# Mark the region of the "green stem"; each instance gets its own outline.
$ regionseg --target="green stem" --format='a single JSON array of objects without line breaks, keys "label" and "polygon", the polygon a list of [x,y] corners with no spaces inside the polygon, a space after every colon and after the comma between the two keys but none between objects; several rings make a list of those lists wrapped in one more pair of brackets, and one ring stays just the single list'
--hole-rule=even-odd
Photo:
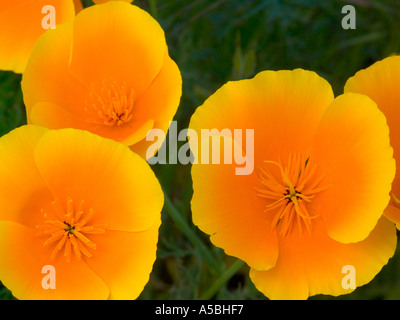
[{"label": "green stem", "polygon": [[208,300],[212,298],[222,287],[232,276],[242,268],[245,264],[246,263],[239,259],[233,263],[221,276],[208,290],[201,295],[200,300]]},{"label": "green stem", "polygon": [[149,0],[150,10],[150,12],[153,17],[153,18],[157,20],[158,18],[157,1],[158,0]]},{"label": "green stem", "polygon": [[164,191],[165,203],[165,208],[171,218],[180,231],[185,235],[192,244],[199,252],[202,257],[210,269],[213,275],[219,275],[221,268],[212,255],[209,250],[196,234],[189,226],[184,219],[180,213],[173,204]]}]

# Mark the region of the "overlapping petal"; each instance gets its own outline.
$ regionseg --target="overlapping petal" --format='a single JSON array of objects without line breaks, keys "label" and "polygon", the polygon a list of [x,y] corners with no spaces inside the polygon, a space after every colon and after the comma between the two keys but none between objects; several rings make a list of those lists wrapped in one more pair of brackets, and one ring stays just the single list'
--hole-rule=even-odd
[{"label": "overlapping petal", "polygon": [[325,184],[329,185],[328,189],[315,198],[315,204],[320,212],[330,237],[342,243],[356,242],[365,239],[383,213],[383,210],[390,200],[390,190],[396,169],[389,137],[389,129],[383,114],[372,100],[365,96],[357,94],[347,93],[336,98],[326,111],[321,121],[315,137],[314,151],[310,157],[321,167],[325,176]]},{"label": "overlapping petal", "polygon": [[[348,80],[345,86],[345,92],[352,92],[365,94],[377,103],[378,107],[386,116],[390,131],[390,138],[391,144],[394,150],[394,156],[397,168],[400,166],[400,105],[400,92],[398,88],[398,77],[400,70],[400,56],[392,56],[375,63],[366,69],[358,71],[355,75]],[[393,183],[392,190],[392,199],[388,207],[384,214],[399,226],[400,222],[400,170],[397,170],[396,177]]]}]

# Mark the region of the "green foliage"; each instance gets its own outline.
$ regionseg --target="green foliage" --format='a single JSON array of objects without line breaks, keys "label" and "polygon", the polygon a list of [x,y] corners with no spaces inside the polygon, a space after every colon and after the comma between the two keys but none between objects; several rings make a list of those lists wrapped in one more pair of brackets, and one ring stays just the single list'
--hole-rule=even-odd
[{"label": "green foliage", "polygon": [[[159,22],[165,31],[170,54],[180,68],[183,79],[183,96],[175,118],[178,122],[178,130],[186,128],[194,111],[209,96],[227,81],[253,77],[258,72],[268,69],[272,70],[302,68],[315,71],[331,83],[336,95],[342,94],[346,79],[357,71],[392,54],[400,52],[400,2],[393,0],[351,0],[357,11],[357,29],[344,31],[341,26],[342,15],[341,9],[348,1],[289,0],[135,0],[135,4],[151,13]],[[211,244],[208,237],[196,228],[191,221],[190,202],[192,191],[190,166],[179,165],[157,165],[153,168],[166,194],[190,233],[200,240],[216,264],[220,266],[219,270],[213,273],[199,247],[194,244],[164,209],[156,262],[148,284],[139,299],[199,299],[236,261]],[[0,72],[0,136],[26,122],[20,86],[20,76],[7,72]],[[372,282],[339,299],[400,299],[400,266],[399,251],[375,278]],[[221,299],[266,299],[256,289],[248,277],[249,268],[245,265],[224,283],[212,298]],[[12,297],[9,291],[0,285],[0,299],[8,299]],[[338,299],[333,297],[320,295],[311,299]],[[84,0],[85,7],[93,3],[89,0]]]},{"label": "green foliage", "polygon": [[0,136],[1,136],[15,128],[26,123],[25,110],[22,99],[22,95],[20,85],[21,76],[15,74],[11,72],[0,72]]}]

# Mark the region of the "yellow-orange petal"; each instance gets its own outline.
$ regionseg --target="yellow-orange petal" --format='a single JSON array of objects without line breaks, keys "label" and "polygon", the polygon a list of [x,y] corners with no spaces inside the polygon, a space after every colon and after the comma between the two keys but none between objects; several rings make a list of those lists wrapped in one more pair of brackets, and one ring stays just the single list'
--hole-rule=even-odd
[{"label": "yellow-orange petal", "polygon": [[15,0],[11,1],[4,1],[0,6],[0,69],[13,71],[21,74],[24,70],[29,56],[38,38],[46,31],[42,26],[42,21],[45,17],[47,13],[42,13],[42,8],[47,5],[52,5],[56,11],[56,23],[57,25],[72,21],[75,15],[74,5],[72,0],[54,0],[50,3],[46,0]]},{"label": "yellow-orange petal", "polygon": [[93,271],[100,276],[110,289],[111,292],[110,299],[136,299],[143,289],[149,278],[156,256],[158,236],[158,230],[161,222],[160,218],[147,230],[140,232],[107,231],[106,237],[102,235],[93,235],[91,239],[97,244],[96,254],[86,261]]},{"label": "yellow-orange petal", "polygon": [[149,130],[153,128],[155,122],[151,119],[135,119],[124,125],[117,128],[87,122],[76,114],[69,110],[53,103],[43,102],[39,102],[34,105],[30,114],[30,122],[38,125],[45,126],[50,129],[74,128],[83,130],[87,130],[102,137],[109,138],[127,145],[132,145],[142,140],[146,135]]},{"label": "yellow-orange petal", "polygon": [[389,204],[386,209],[385,208],[384,214],[387,218],[396,224],[397,229],[399,229],[400,231],[400,209],[399,207],[392,204]]},{"label": "yellow-orange petal", "polygon": [[[194,224],[198,226],[200,230],[210,235],[210,239],[213,244],[224,249],[227,254],[235,256],[245,261],[251,266],[263,270],[274,266],[278,255],[278,240],[275,232],[271,230],[271,225],[264,212],[265,206],[264,199],[260,198],[254,188],[259,184],[257,174],[245,175],[236,175],[236,164],[211,164],[211,159],[209,164],[192,164],[192,176],[194,193],[191,202],[192,216]],[[231,143],[235,145],[227,136],[221,139],[220,145]],[[221,159],[225,155],[223,147],[221,147]],[[214,137],[213,144],[217,141]]]},{"label": "yellow-orange petal", "polygon": [[[181,93],[181,78],[177,65],[169,58],[163,31],[159,25],[149,14],[135,6],[119,1],[84,9],[71,24],[65,24],[54,30],[50,30],[40,38],[32,53],[22,81],[22,87],[27,114],[28,122],[38,124],[55,129],[70,127],[88,131],[132,146],[143,141],[144,145],[133,149],[138,152],[150,146],[144,141],[147,133],[154,126],[166,130],[178,106]],[[146,29],[146,34],[135,31]]]},{"label": "yellow-orange petal", "polygon": [[[147,119],[149,118],[154,120],[153,128],[157,128],[163,130],[167,134],[169,123],[173,118],[179,105],[182,91],[182,78],[178,67],[174,61],[169,57],[168,52],[166,52],[161,70],[152,83],[140,98],[136,102],[133,114],[133,119]],[[145,136],[141,139],[142,143],[130,144],[133,151],[139,154],[144,158],[146,157],[146,150],[153,142],[145,140]],[[161,140],[160,145],[161,147],[162,141]]]},{"label": "yellow-orange petal", "polygon": [[[35,300],[54,299],[107,299],[110,293],[109,289],[100,277],[94,273],[88,265],[84,262],[73,261],[69,263],[61,256],[54,260],[50,258],[50,252],[47,247],[44,247],[40,237],[37,236],[37,231],[14,222],[0,221],[0,278],[4,285],[10,289],[15,297],[19,299],[31,299]],[[43,266],[52,265],[55,269],[55,289],[44,289],[42,285],[43,278],[46,283],[47,282],[44,278],[49,272],[42,273]]]},{"label": "yellow-orange petal", "polygon": [[400,197],[399,199],[400,191],[400,180],[396,177],[393,182],[392,185],[391,195],[391,199],[384,213],[386,217],[396,224],[398,230],[399,229],[400,231]]},{"label": "yellow-orange petal", "polygon": [[[41,116],[40,107],[35,112],[37,117],[50,117],[49,121],[42,121],[44,126],[51,128],[60,128],[67,127],[78,118],[84,119],[85,113],[84,108],[88,93],[87,87],[70,74],[68,66],[70,55],[72,36],[72,24],[67,23],[63,25],[58,26],[56,30],[50,30],[43,35],[38,41],[31,55],[21,83],[26,109],[28,123],[33,123],[32,114],[33,110],[38,103],[52,104],[54,107],[63,108],[68,112],[76,117],[72,118],[60,110],[51,111],[50,106],[45,107],[44,114]],[[84,125],[79,122],[75,127],[79,127]]]},{"label": "yellow-orange petal", "polygon": [[342,244],[330,238],[325,232],[322,225],[311,235],[304,235],[300,237],[295,234],[280,240],[280,254],[275,267],[267,271],[250,270],[250,277],[258,290],[271,299],[306,299],[310,296],[317,294],[327,294],[335,296],[352,292],[352,288],[347,287],[350,281],[345,277],[350,275],[349,270],[342,267],[349,266],[354,267],[356,288],[370,282],[374,277],[394,254],[397,241],[396,230],[393,224],[382,216],[375,228],[365,240],[351,244]]},{"label": "yellow-orange petal", "polygon": [[94,6],[82,11],[74,20],[70,71],[83,83],[89,85],[100,86],[103,81],[115,81],[121,84],[125,82],[128,88],[133,88],[136,97],[140,97],[160,71],[164,60],[164,55],[167,48],[164,33],[159,24],[145,11],[131,4],[121,1],[112,1],[102,5]]},{"label": "yellow-orange petal", "polygon": [[319,122],[324,112],[334,98],[330,84],[314,72],[301,69],[291,71],[287,70],[261,72],[252,79],[228,82],[219,89],[205,101],[203,105],[197,108],[190,122],[190,128],[200,133],[201,129],[211,129],[215,128],[219,130],[228,129],[233,133],[233,129],[241,129],[245,135],[245,129],[254,129],[255,135],[254,147],[255,151],[255,167],[259,167],[265,160],[273,160],[286,159],[290,153],[306,153],[310,151],[314,135]]},{"label": "yellow-orange petal", "polygon": [[[358,71],[354,76],[348,79],[345,86],[344,91],[364,94],[368,96],[377,103],[379,109],[385,114],[390,131],[390,141],[394,151],[394,157],[396,161],[396,167],[400,168],[400,102],[400,92],[398,88],[398,75],[400,71],[400,56],[391,56],[375,63],[366,69]],[[396,178],[393,183],[393,190],[398,190],[393,194],[400,199],[400,169],[396,173]],[[400,203],[396,206],[399,210],[393,210],[389,209],[390,213],[386,216],[398,224],[400,220],[400,214],[395,213],[400,211]]]},{"label": "yellow-orange petal", "polygon": [[159,217],[163,204],[163,194],[160,186],[152,170],[142,158],[130,151],[128,147],[114,141],[100,137],[89,132],[73,129],[62,129],[49,132],[42,136],[35,150],[35,158],[36,164],[53,197],[63,201],[70,198],[78,203],[83,200],[86,206],[94,210],[92,224],[105,224],[108,229],[115,230],[140,231],[150,228]]},{"label": "yellow-orange petal", "polygon": [[[268,71],[262,72],[252,79],[227,83],[211,96],[195,111],[189,126],[200,138],[202,130],[217,129],[220,133],[227,129],[234,140],[234,130],[242,130],[242,141],[235,141],[242,144],[244,155],[247,146],[245,141],[247,129],[254,130],[254,170],[247,176],[236,175],[235,168],[244,166],[238,164],[226,165],[195,164],[192,168],[193,186],[194,192],[192,202],[193,221],[202,230],[210,235],[214,244],[223,248],[229,254],[234,255],[245,261],[254,268],[267,269],[274,265],[278,254],[278,245],[276,232],[271,230],[272,215],[265,211],[267,203],[258,193],[256,188],[260,186],[260,168],[264,161],[286,159],[290,153],[311,151],[312,143],[320,118],[334,98],[330,84],[313,72],[298,69],[293,71]],[[191,139],[191,147],[201,151],[201,141],[194,147]],[[221,164],[225,155],[221,152]],[[197,161],[202,162],[200,154]]]},{"label": "yellow-orange petal", "polygon": [[41,216],[40,211],[43,208],[42,203],[51,201],[51,196],[36,166],[34,159],[33,152],[38,142],[41,138],[48,130],[38,126],[28,125],[16,129],[5,135],[0,138],[0,221],[5,220],[17,222],[33,228]]},{"label": "yellow-orange petal", "polygon": [[80,118],[66,109],[59,106],[53,103],[43,101],[35,104],[30,113],[30,123],[36,123],[34,125],[45,126],[49,129],[55,129],[75,127],[85,127],[86,123]]},{"label": "yellow-orange petal", "polygon": [[389,139],[389,132],[385,117],[372,100],[366,96],[358,94],[347,93],[334,99],[335,100],[325,112],[315,136],[315,150],[310,156],[325,174],[324,184],[330,186],[327,190],[320,193],[312,200],[325,224],[328,234],[337,241],[344,243],[356,242],[365,239],[377,223],[390,199],[389,195],[391,186],[395,173],[395,163]]},{"label": "yellow-orange petal", "polygon": [[[30,61],[23,75],[22,86],[26,108],[28,122],[44,126],[51,129],[72,128],[87,130],[99,135],[127,144],[133,144],[145,137],[148,130],[152,128],[153,119],[139,119],[133,118],[130,122],[118,127],[103,125],[92,121],[93,116],[86,111],[92,101],[90,97],[91,89],[82,84],[70,73],[68,65],[70,56],[72,37],[72,24],[65,24],[54,30],[50,30],[40,38],[31,56]],[[45,52],[53,52],[50,56]]]}]

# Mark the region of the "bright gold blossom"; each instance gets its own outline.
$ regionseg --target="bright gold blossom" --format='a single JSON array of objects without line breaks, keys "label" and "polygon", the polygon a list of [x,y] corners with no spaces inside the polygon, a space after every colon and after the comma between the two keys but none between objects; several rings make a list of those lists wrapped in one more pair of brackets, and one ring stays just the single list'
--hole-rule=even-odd
[{"label": "bright gold blossom", "polygon": [[[381,215],[389,201],[390,188],[395,174],[395,164],[385,117],[372,100],[362,95],[348,93],[335,98],[329,84],[313,72],[298,69],[293,71],[263,71],[252,79],[227,83],[209,98],[195,111],[189,126],[200,135],[201,129],[236,130],[254,129],[254,172],[248,175],[236,175],[237,164],[194,164],[192,168],[193,189],[192,210],[194,223],[211,237],[211,241],[227,253],[243,260],[251,267],[250,276],[256,287],[268,297],[274,299],[303,299],[316,294],[340,295],[352,291],[342,286],[342,268],[348,264],[356,269],[356,287],[368,283],[380,270],[394,253],[396,245],[396,227]],[[221,159],[224,159],[225,148],[221,148]],[[233,140],[236,145],[243,142]],[[230,140],[224,135],[225,142]]]},{"label": "bright gold blossom", "polygon": [[[166,132],[179,104],[181,93],[182,80],[178,67],[170,57],[163,30],[157,22],[145,11],[124,1],[111,1],[104,4],[96,5],[82,10],[71,23],[67,23],[45,33],[39,40],[29,60],[22,82],[22,88],[27,115],[28,123],[41,125],[51,129],[70,128],[85,130],[130,146],[134,151],[144,157],[148,146],[154,142],[145,141],[148,131],[153,128],[159,128]],[[159,145],[164,141],[158,141]]]},{"label": "bright gold blossom", "polygon": [[[146,162],[123,145],[87,132],[73,129],[66,129],[50,131],[42,127],[28,125],[17,129],[0,138],[0,254],[0,279],[12,292],[14,296],[21,299],[135,299],[143,289],[148,280],[156,255],[160,214],[163,204],[163,194],[156,178]],[[43,277],[42,268],[49,265],[55,268],[55,289],[45,289],[42,284]]]}]

